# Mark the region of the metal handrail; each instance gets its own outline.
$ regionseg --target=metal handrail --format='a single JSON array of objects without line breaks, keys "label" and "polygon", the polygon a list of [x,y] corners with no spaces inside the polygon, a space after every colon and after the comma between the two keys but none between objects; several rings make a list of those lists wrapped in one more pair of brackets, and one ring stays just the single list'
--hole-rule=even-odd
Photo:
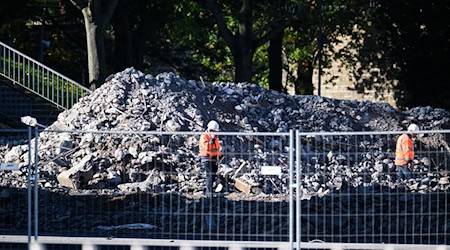
[{"label": "metal handrail", "polygon": [[16,84],[28,90],[55,105],[59,108],[68,109],[70,108],[83,96],[91,93],[91,90],[81,85],[75,81],[61,74],[24,54],[9,46],[1,42],[0,43],[0,75],[6,78]]}]

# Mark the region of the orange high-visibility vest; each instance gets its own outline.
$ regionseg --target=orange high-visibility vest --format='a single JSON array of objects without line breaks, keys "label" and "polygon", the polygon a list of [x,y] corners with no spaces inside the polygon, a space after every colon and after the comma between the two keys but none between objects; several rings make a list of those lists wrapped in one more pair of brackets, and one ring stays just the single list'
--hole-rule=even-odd
[{"label": "orange high-visibility vest", "polygon": [[396,146],[395,163],[396,166],[406,165],[408,162],[413,160],[414,156],[414,152],[412,139],[406,134],[402,134],[397,140]]},{"label": "orange high-visibility vest", "polygon": [[215,138],[215,143],[211,145],[210,141],[213,137],[208,133],[206,132],[201,135],[199,143],[199,152],[200,156],[209,157],[209,158],[218,157],[220,156],[220,150],[219,152],[220,146],[218,136],[214,136]]}]

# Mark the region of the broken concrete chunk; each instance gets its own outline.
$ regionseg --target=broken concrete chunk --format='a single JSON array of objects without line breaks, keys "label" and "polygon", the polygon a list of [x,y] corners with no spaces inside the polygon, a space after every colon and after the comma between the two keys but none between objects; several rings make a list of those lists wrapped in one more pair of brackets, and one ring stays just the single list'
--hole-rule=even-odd
[{"label": "broken concrete chunk", "polygon": [[92,155],[86,155],[82,160],[68,170],[64,171],[58,175],[57,179],[60,185],[72,189],[77,189],[86,184],[91,180],[94,174],[92,166],[88,163],[92,160]]}]

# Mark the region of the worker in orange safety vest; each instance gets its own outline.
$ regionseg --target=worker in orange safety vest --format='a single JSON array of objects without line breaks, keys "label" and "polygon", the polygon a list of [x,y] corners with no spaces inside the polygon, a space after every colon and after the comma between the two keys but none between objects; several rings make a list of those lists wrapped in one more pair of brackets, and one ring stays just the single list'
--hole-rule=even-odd
[{"label": "worker in orange safety vest", "polygon": [[217,180],[216,190],[217,192],[221,190],[224,185],[220,183],[220,179],[217,175],[218,168],[218,164],[221,153],[220,152],[220,145],[218,136],[213,132],[218,132],[220,129],[219,125],[215,120],[211,120],[208,124],[205,132],[201,135],[199,143],[199,153],[202,166],[206,173],[205,189],[205,193],[207,197],[211,197],[213,190],[213,185]]},{"label": "worker in orange safety vest", "polygon": [[407,129],[408,133],[404,133],[397,139],[395,157],[395,163],[397,174],[397,183],[405,178],[410,179],[414,177],[411,171],[413,166],[412,164],[414,157],[414,150],[413,143],[412,139],[416,136],[416,132],[420,130],[416,124],[410,124]]}]

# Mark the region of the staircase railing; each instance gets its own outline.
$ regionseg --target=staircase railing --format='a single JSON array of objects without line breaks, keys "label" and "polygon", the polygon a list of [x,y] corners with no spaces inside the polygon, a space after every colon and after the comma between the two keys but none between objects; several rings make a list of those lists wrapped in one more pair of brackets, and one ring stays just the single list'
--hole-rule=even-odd
[{"label": "staircase railing", "polygon": [[26,89],[56,105],[59,108],[68,109],[83,96],[91,93],[91,90],[83,86],[71,79],[53,70],[39,62],[31,58],[9,46],[1,42],[0,43],[0,75],[8,79],[14,83],[21,86]]}]

